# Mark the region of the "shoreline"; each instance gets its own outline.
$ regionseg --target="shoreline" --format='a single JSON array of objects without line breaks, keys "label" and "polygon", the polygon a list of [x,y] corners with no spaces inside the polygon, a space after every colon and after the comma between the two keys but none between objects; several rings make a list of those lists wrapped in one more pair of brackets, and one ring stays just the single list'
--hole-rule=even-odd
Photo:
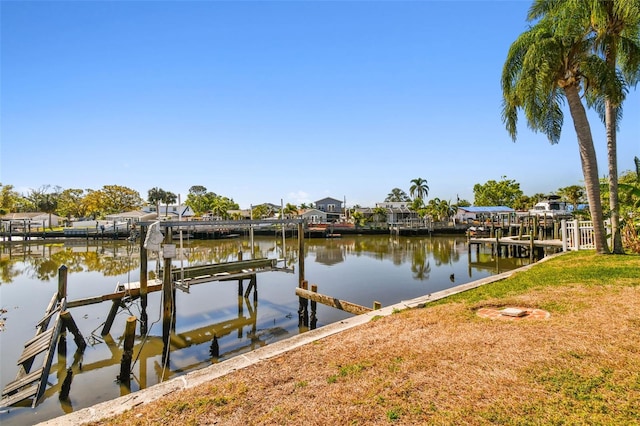
[{"label": "shoreline", "polygon": [[560,256],[565,253],[558,253],[544,258],[537,262],[520,268],[420,297],[405,301],[371,312],[346,319],[266,346],[253,351],[169,380],[118,398],[100,403],[74,412],[39,423],[38,425],[59,426],[87,424],[117,415],[138,406],[158,400],[175,392],[196,387],[214,379],[219,378],[263,361],[268,361],[278,356],[308,344],[367,323],[378,317],[388,316],[402,310],[426,307],[428,303],[445,298],[449,296],[498,281],[504,280],[514,274],[531,268],[538,263]]}]

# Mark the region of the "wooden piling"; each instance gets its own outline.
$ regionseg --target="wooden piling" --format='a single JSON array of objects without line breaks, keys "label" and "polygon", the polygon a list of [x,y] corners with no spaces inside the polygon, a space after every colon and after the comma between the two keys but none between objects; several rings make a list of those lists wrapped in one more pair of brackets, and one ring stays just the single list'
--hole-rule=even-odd
[{"label": "wooden piling", "polygon": [[130,387],[130,379],[131,363],[133,356],[133,350],[135,339],[135,331],[137,318],[134,316],[130,316],[127,320],[125,328],[124,339],[124,346],[121,363],[120,373],[118,377],[119,382],[128,388]]},{"label": "wooden piling", "polygon": [[68,269],[65,265],[61,265],[58,270],[58,288],[57,299],[59,303],[62,299],[66,298],[67,292],[67,281]]},{"label": "wooden piling", "polygon": [[[163,354],[163,365],[168,365],[169,360],[170,338],[170,334],[174,307],[174,303],[173,299],[171,266],[172,264],[171,258],[165,257],[164,261],[162,290],[163,296],[163,315],[162,319],[163,323],[163,343],[164,347]],[[171,244],[171,229],[169,226],[165,231],[164,244]]]},{"label": "wooden piling", "polygon": [[215,358],[219,358],[219,346],[218,339],[216,334],[214,334],[210,348],[210,353],[211,357]]},{"label": "wooden piling", "polygon": [[68,310],[59,313],[65,327],[73,334],[76,345],[80,351],[84,351],[86,347],[86,343],[71,314]]},{"label": "wooden piling", "polygon": [[143,246],[146,239],[146,234],[147,228],[142,226],[140,228],[140,287],[141,309],[140,332],[141,335],[147,335],[147,326],[148,318],[147,314],[148,292],[148,256],[147,249]]},{"label": "wooden piling", "polygon": [[522,239],[524,232],[524,222],[523,220],[520,224],[518,234],[519,239]]},{"label": "wooden piling", "polygon": [[[309,322],[309,328],[312,330],[316,329],[317,323],[317,303],[315,300],[311,300],[311,312]],[[314,284],[314,285],[311,286],[311,290],[313,293],[317,293],[318,286]]]},{"label": "wooden piling", "polygon": [[377,301],[374,301],[373,304],[373,308],[374,310],[378,310],[381,309],[382,305],[381,302]]},{"label": "wooden piling", "polygon": [[305,278],[304,261],[305,254],[304,239],[304,223],[300,222],[298,225],[298,274],[299,286],[301,286]]},{"label": "wooden piling", "polygon": [[534,259],[534,232],[532,229],[530,236],[529,253],[529,257],[530,263],[533,263]]},{"label": "wooden piling", "polygon": [[[307,327],[309,324],[308,308],[308,304],[309,300],[305,297],[299,296],[299,307],[298,311],[299,317],[299,326],[303,326]],[[300,288],[304,290],[308,291],[308,283],[306,280],[301,283]]]},{"label": "wooden piling", "polygon": [[[313,300],[310,303],[312,317],[316,317],[315,316],[317,309],[317,302]],[[311,286],[311,291],[317,294],[318,286],[314,284],[312,285]]]},{"label": "wooden piling", "polygon": [[[243,278],[239,278],[238,281],[238,295],[240,298],[243,294]],[[243,255],[242,251],[241,250],[238,252],[237,259],[238,261],[242,261]]]}]

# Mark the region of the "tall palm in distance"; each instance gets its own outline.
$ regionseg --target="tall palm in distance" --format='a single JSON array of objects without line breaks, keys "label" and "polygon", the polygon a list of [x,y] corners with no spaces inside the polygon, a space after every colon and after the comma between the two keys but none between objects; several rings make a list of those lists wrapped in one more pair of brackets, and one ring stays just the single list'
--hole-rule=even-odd
[{"label": "tall palm in distance", "polygon": [[403,202],[410,201],[410,199],[407,195],[402,189],[398,188],[393,188],[384,201],[387,202]]},{"label": "tall palm in distance", "polygon": [[410,181],[411,185],[409,190],[410,192],[410,196],[418,199],[423,200],[427,198],[429,190],[429,187],[426,179],[420,178],[415,178]]},{"label": "tall palm in distance", "polygon": [[617,254],[623,254],[624,250],[622,242],[620,226],[620,209],[618,187],[617,148],[617,133],[618,123],[622,115],[622,105],[629,85],[635,85],[640,79],[640,40],[638,36],[640,25],[640,2],[636,0],[623,0],[611,1],[600,0],[592,2],[592,20],[593,27],[597,34],[596,47],[600,54],[604,56],[613,83],[617,74],[617,67],[620,66],[624,80],[621,85],[609,84],[604,87],[604,97],[596,96],[595,106],[606,126],[609,182],[609,201],[611,213],[611,221],[613,241],[613,252]]},{"label": "tall palm in distance", "polygon": [[560,9],[553,17],[546,16],[519,36],[511,45],[503,69],[502,77],[503,103],[502,119],[511,138],[516,141],[518,112],[522,110],[530,129],[544,133],[552,144],[559,142],[563,122],[562,99],[566,98],[577,136],[584,181],[594,227],[594,241],[597,253],[604,254],[609,253],[604,226],[596,155],[590,126],[581,97],[588,79],[595,81],[595,75],[603,76],[604,62],[592,55],[594,44],[593,37],[588,37],[588,14],[581,10],[568,12]]},{"label": "tall palm in distance", "polygon": [[156,207],[158,218],[160,215],[160,211],[159,204],[164,200],[166,195],[166,191],[157,187],[155,187],[148,190],[148,196],[147,201],[152,205]]},{"label": "tall palm in distance", "polygon": [[168,191],[166,191],[162,200],[164,202],[165,206],[165,216],[169,216],[169,205],[175,204],[177,201],[177,195],[172,192]]}]

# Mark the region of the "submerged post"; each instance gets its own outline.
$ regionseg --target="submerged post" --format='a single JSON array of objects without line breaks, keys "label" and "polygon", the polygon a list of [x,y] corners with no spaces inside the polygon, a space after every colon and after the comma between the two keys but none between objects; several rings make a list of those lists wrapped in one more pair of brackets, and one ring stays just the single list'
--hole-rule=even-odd
[{"label": "submerged post", "polygon": [[128,388],[130,388],[130,381],[131,361],[133,357],[133,350],[135,338],[136,318],[135,316],[130,316],[127,320],[124,336],[124,348],[121,361],[120,373],[118,377],[119,382]]}]

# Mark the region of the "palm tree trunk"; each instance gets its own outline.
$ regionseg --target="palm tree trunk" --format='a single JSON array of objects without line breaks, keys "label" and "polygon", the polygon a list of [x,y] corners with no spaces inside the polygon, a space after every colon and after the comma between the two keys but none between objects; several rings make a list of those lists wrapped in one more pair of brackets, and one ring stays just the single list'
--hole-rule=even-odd
[{"label": "palm tree trunk", "polygon": [[594,148],[592,135],[584,107],[581,101],[577,85],[569,85],[564,87],[565,96],[566,95],[577,136],[586,192],[588,198],[589,206],[594,228],[594,240],[596,248],[596,252],[600,254],[609,254],[610,252],[607,244],[602,211],[596,153]]},{"label": "palm tree trunk", "polygon": [[613,244],[613,253],[618,254],[624,254],[619,223],[620,223],[619,209],[618,186],[617,155],[616,120],[616,108],[609,100],[605,100],[605,119],[607,139],[608,164],[609,182],[609,200],[611,219],[611,229]]},{"label": "palm tree trunk", "polygon": [[[613,252],[617,254],[624,254],[620,229],[620,220],[618,190],[617,149],[617,105],[614,105],[610,99],[606,97],[605,102],[605,122],[607,142],[609,185],[609,202],[611,218],[611,229],[613,245]],[[612,74],[615,76],[617,51],[615,45],[611,44],[607,47],[605,54],[605,59],[608,67]],[[613,3],[607,4],[608,16],[614,16],[612,9]]]}]

